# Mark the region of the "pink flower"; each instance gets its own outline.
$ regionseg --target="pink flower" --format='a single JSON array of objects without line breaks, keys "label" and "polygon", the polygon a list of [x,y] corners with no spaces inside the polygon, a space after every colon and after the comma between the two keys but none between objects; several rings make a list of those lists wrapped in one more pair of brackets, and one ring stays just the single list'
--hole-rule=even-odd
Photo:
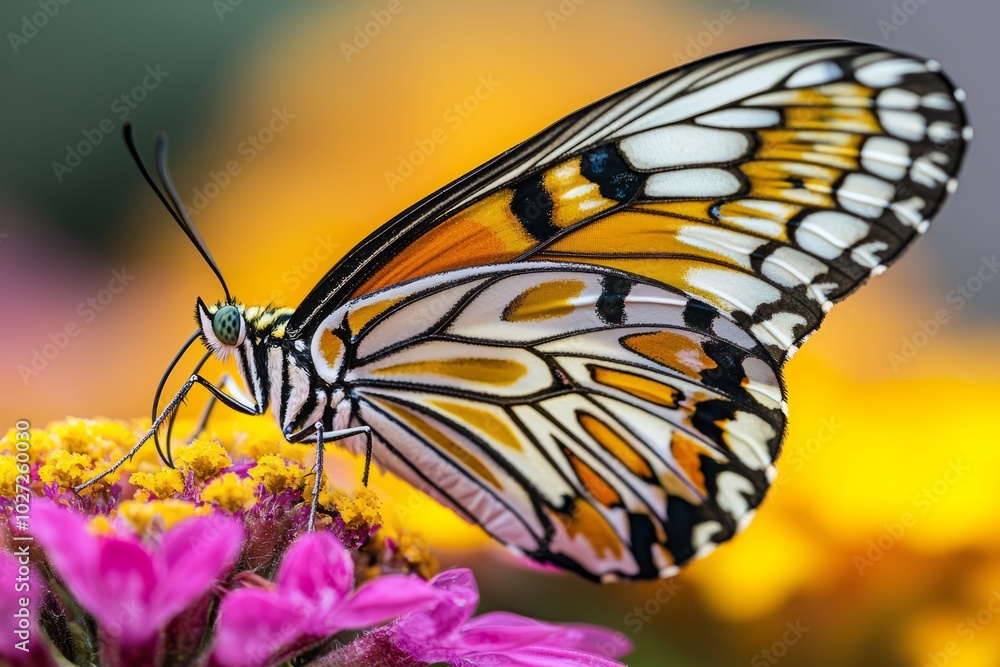
[{"label": "pink flower", "polygon": [[447,595],[432,608],[399,620],[388,630],[394,644],[421,663],[446,662],[454,667],[469,667],[477,665],[507,665],[521,667],[620,667],[621,663],[614,660],[632,650],[630,642],[619,633],[591,626],[550,624],[506,612],[494,612],[471,618],[479,601],[478,589],[471,572],[466,569],[455,569],[440,573],[430,584]]},{"label": "pink flower", "polygon": [[0,634],[4,639],[0,643],[0,664],[18,667],[52,666],[56,664],[51,656],[44,636],[37,625],[39,600],[44,589],[42,581],[35,569],[30,567],[28,554],[26,550],[27,542],[14,542],[14,555],[0,549]]},{"label": "pink flower", "polygon": [[422,579],[404,575],[386,575],[353,592],[354,564],[348,549],[329,532],[302,534],[288,550],[279,567],[274,587],[246,588],[233,591],[224,598],[220,606],[212,664],[247,667],[274,663],[279,656],[295,653],[297,649],[346,629],[367,628],[417,610],[428,608],[440,600],[443,593]]},{"label": "pink flower", "polygon": [[154,651],[157,634],[175,617],[208,592],[213,584],[233,566],[241,549],[243,533],[238,521],[219,515],[188,518],[164,533],[158,546],[147,546],[131,535],[95,535],[88,528],[88,522],[83,516],[46,502],[36,501],[32,507],[33,535],[44,548],[48,559],[77,601],[96,618],[106,641],[117,642],[132,654]]}]

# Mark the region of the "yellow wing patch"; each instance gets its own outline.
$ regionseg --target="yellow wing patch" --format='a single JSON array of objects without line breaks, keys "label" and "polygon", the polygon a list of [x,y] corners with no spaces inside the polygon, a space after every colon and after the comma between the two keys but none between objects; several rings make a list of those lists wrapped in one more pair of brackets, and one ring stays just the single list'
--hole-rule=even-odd
[{"label": "yellow wing patch", "polygon": [[564,280],[547,282],[529,288],[512,300],[504,310],[502,316],[504,320],[512,322],[535,321],[563,317],[573,312],[575,307],[571,300],[578,298],[586,287],[586,283],[578,280]]},{"label": "yellow wing patch", "polygon": [[428,440],[439,447],[456,460],[462,463],[477,475],[498,490],[502,490],[502,486],[496,477],[485,464],[431,424],[420,414],[402,406],[392,405],[387,408]]},{"label": "yellow wing patch", "polygon": [[455,358],[455,359],[406,362],[373,369],[372,373],[382,375],[401,375],[410,374],[441,375],[463,380],[507,386],[514,384],[527,373],[527,369],[522,363],[512,360],[484,358]]},{"label": "yellow wing patch", "polygon": [[434,406],[457,417],[465,422],[490,435],[499,442],[518,452],[523,451],[523,447],[518,437],[505,422],[486,410],[443,400],[429,401]]}]

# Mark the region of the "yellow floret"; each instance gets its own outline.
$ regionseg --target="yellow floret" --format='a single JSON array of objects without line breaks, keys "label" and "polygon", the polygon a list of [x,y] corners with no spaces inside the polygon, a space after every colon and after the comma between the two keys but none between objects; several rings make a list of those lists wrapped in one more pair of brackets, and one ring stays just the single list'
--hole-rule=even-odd
[{"label": "yellow floret", "polygon": [[359,488],[350,496],[340,490],[323,490],[320,494],[320,504],[326,507],[333,507],[340,515],[345,525],[346,529],[351,530],[366,526],[374,526],[381,525],[382,521],[379,511],[380,504],[376,495],[369,488]]},{"label": "yellow floret", "polygon": [[237,474],[229,472],[219,477],[206,486],[200,495],[203,501],[213,503],[219,507],[230,512],[234,512],[243,509],[248,509],[256,503],[255,491],[257,484],[251,478],[240,478]]},{"label": "yellow floret", "polygon": [[250,476],[257,482],[263,484],[267,492],[274,494],[289,489],[299,489],[305,470],[296,464],[290,464],[280,457],[273,455],[266,455],[259,459],[257,465],[249,470]]},{"label": "yellow floret", "polygon": [[8,455],[0,455],[0,497],[10,498],[14,498],[18,489],[18,482],[17,478],[19,474],[18,464],[14,456]]},{"label": "yellow floret", "polygon": [[[154,474],[143,472],[133,473],[129,479],[130,483],[146,491],[154,494],[161,499],[169,498],[184,491],[184,478],[180,470],[174,469],[164,469]],[[144,497],[148,498],[148,492]]]},{"label": "yellow floret", "polygon": [[88,528],[91,533],[95,535],[113,535],[117,533],[110,521],[106,515],[97,515],[92,519],[88,525]]},{"label": "yellow floret", "polygon": [[178,449],[174,458],[179,466],[183,469],[192,471],[197,481],[204,481],[214,476],[224,469],[233,464],[225,449],[218,442],[198,439],[190,445]]},{"label": "yellow floret", "polygon": [[[30,463],[42,462],[46,453],[57,447],[49,433],[42,429],[30,429],[27,438],[18,436],[19,430],[12,427],[0,440],[0,453],[6,453],[15,454],[19,451],[24,451],[28,454]],[[21,445],[22,449],[18,448],[18,442],[26,443]]]},{"label": "yellow floret", "polygon": [[[81,484],[93,476],[94,468],[93,460],[89,455],[82,453],[75,453],[64,450],[53,450],[48,457],[48,463],[40,467],[38,473],[41,480],[47,484],[56,483],[60,488],[68,489]],[[112,484],[114,475],[109,475],[104,481]]]},{"label": "yellow floret", "polygon": [[143,532],[156,517],[160,518],[165,529],[169,529],[179,522],[192,516],[210,514],[212,507],[207,505],[199,507],[190,502],[174,499],[147,502],[131,501],[123,501],[117,506],[118,514],[132,525],[136,532]]}]

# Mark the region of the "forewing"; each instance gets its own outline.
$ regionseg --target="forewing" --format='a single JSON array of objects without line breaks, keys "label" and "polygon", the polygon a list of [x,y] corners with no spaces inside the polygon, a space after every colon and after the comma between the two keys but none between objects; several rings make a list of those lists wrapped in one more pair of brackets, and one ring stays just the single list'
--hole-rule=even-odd
[{"label": "forewing", "polygon": [[309,336],[317,322],[347,300],[411,279],[460,268],[516,261],[567,261],[615,268],[689,293],[729,314],[764,343],[773,359],[781,361],[818,325],[827,309],[874,273],[881,272],[928,223],[951,188],[970,130],[965,126],[961,97],[934,64],[869,45],[827,41],[770,44],[716,56],[659,75],[585,108],[421,202],[377,231],[334,268],[297,310],[288,327],[290,336]]},{"label": "forewing", "polygon": [[[375,461],[504,542],[538,560],[557,564],[596,579],[660,577],[732,536],[747,521],[767,490],[785,423],[779,374],[765,349],[726,314],[678,291],[604,267],[550,263],[526,263],[437,274],[354,301],[324,320],[311,345],[319,375],[346,388],[355,424],[373,427]],[[339,341],[335,356],[323,353],[332,337]]]}]

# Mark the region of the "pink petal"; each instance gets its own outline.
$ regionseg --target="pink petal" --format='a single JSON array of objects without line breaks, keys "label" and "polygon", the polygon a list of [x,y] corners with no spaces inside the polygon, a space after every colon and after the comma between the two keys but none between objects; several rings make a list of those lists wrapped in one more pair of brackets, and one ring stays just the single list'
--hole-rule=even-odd
[{"label": "pink petal", "polygon": [[31,532],[43,548],[49,561],[79,602],[88,609],[100,603],[100,594],[90,583],[98,578],[99,540],[87,530],[87,522],[82,516],[60,507],[46,500],[36,498],[31,507]]},{"label": "pink petal", "polygon": [[[0,663],[17,667],[35,664],[49,664],[48,649],[37,625],[37,614],[38,602],[44,590],[42,580],[33,568],[27,570],[27,574],[23,574],[21,567],[27,560],[27,556],[22,554],[16,556],[0,549],[0,582],[4,582],[0,590],[0,634],[5,638],[0,643]],[[44,654],[45,660],[33,660],[32,653]],[[15,542],[12,546],[16,552],[19,546],[27,544],[27,542]],[[27,607],[21,605],[22,598],[27,598]],[[17,647],[18,643],[29,650],[25,651]],[[19,556],[23,559],[19,563]]]},{"label": "pink petal", "polygon": [[523,649],[502,655],[494,654],[487,656],[482,656],[478,659],[465,659],[455,662],[455,667],[471,667],[475,665],[491,665],[513,667],[626,667],[623,663],[604,657],[573,650],[554,648],[541,648],[539,649]]},{"label": "pink petal", "polygon": [[302,534],[289,548],[280,564],[276,578],[277,587],[284,594],[314,605],[318,614],[327,615],[351,592],[354,578],[354,563],[347,548],[328,531]]},{"label": "pink petal", "polygon": [[632,645],[622,634],[608,629],[586,625],[566,625],[547,623],[506,612],[491,612],[473,619],[465,625],[460,633],[461,641],[467,651],[494,652],[508,652],[522,647],[563,649],[583,652],[609,658],[621,657],[631,651]]},{"label": "pink petal", "polygon": [[564,648],[592,653],[609,658],[617,658],[629,654],[633,649],[633,644],[621,633],[604,628],[581,624],[568,624],[562,627],[566,629],[562,644]]},{"label": "pink petal", "polygon": [[430,625],[426,628],[433,636],[440,636],[454,632],[471,618],[479,602],[478,588],[473,573],[465,568],[457,568],[440,573],[431,580],[431,584],[445,594],[441,602],[427,614]]},{"label": "pink petal", "polygon": [[431,580],[431,586],[441,594],[441,599],[432,608],[406,616],[392,626],[392,641],[400,648],[416,658],[430,662],[443,661],[447,662],[464,654],[464,646],[458,633],[474,612],[479,600],[478,590],[471,570],[460,568],[442,572]]},{"label": "pink petal", "polygon": [[242,526],[232,519],[218,514],[187,519],[165,533],[155,558],[160,569],[158,585],[153,597],[151,624],[158,626],[166,623],[209,590],[212,584],[227,572],[238,557],[242,545],[243,533]]},{"label": "pink petal", "polygon": [[230,667],[252,667],[269,664],[269,657],[306,634],[305,629],[308,619],[307,610],[295,601],[282,597],[278,591],[262,589],[240,589],[229,593],[221,603],[216,629],[216,636],[211,663]]},{"label": "pink petal", "polygon": [[430,583],[418,578],[405,575],[388,575],[375,580],[361,588],[357,593],[347,599],[329,618],[322,619],[315,633],[325,635],[346,629],[360,629],[370,627],[412,612],[428,609],[441,600],[444,594]]},{"label": "pink petal", "polygon": [[[153,636],[159,629],[158,625],[150,622],[148,614],[151,609],[151,597],[157,582],[156,573],[151,556],[138,544],[116,538],[105,538],[100,546],[97,576],[84,584],[78,584],[74,592],[77,598],[97,619],[103,630],[116,637],[125,645],[139,644]],[[89,606],[83,599],[91,599]]]},{"label": "pink petal", "polygon": [[565,648],[563,642],[566,631],[562,627],[506,612],[494,612],[484,614],[469,621],[457,634],[453,645],[462,650],[462,655],[483,652],[504,652],[520,648],[529,647],[551,646]]}]

